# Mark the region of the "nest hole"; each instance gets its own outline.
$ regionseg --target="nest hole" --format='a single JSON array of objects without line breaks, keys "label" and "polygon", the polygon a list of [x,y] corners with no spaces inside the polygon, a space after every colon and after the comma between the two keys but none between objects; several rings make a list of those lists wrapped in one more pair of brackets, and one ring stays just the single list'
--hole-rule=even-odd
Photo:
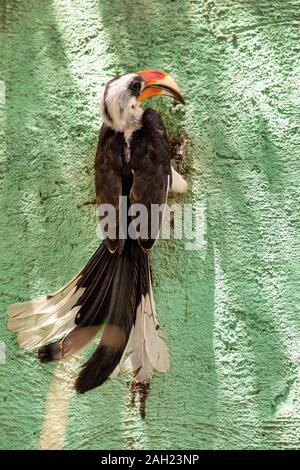
[{"label": "nest hole", "polygon": [[182,135],[178,137],[172,136],[169,139],[171,150],[171,164],[176,171],[182,175],[185,175],[186,171],[185,166],[185,160],[187,155],[187,151],[190,141],[186,136]]}]

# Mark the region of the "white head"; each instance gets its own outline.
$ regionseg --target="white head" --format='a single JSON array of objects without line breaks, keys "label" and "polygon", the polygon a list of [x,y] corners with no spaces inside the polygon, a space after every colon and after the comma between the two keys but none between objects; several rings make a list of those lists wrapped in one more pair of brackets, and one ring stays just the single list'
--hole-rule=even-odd
[{"label": "white head", "polygon": [[119,132],[124,132],[132,129],[133,131],[141,127],[141,120],[143,111],[137,98],[140,93],[142,85],[142,78],[136,74],[132,73],[116,78],[108,82],[103,92],[101,100],[101,110],[104,121],[110,127]]},{"label": "white head", "polygon": [[184,104],[183,98],[177,86],[173,80],[167,73],[158,71],[148,70],[136,73],[129,73],[113,79],[108,82],[102,94],[100,107],[104,122],[110,127],[117,131],[126,133],[135,131],[141,127],[143,110],[140,106],[141,101],[155,95],[165,95],[170,96]]}]

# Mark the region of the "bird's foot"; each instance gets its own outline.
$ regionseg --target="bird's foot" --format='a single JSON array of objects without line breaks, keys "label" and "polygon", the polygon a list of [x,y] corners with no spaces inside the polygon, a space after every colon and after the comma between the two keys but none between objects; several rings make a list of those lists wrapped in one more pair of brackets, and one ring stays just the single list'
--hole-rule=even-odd
[{"label": "bird's foot", "polygon": [[130,389],[131,395],[130,406],[134,406],[135,405],[135,401],[137,394],[139,397],[139,409],[141,418],[144,419],[146,415],[146,400],[148,396],[150,389],[150,383],[148,382],[149,383],[138,382],[134,379],[131,384],[131,388]]}]

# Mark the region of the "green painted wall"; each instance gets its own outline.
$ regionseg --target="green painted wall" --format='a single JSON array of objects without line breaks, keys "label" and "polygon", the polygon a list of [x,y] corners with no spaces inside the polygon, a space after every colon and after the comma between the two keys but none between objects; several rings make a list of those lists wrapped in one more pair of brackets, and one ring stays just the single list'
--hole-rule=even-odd
[{"label": "green painted wall", "polygon": [[[0,0],[1,35],[0,78],[6,85],[6,103],[0,106],[1,197],[0,242],[1,339],[6,345],[6,365],[0,365],[0,449],[29,449],[52,447],[70,449],[255,449],[300,448],[299,362],[300,230],[299,222],[300,182],[299,136],[300,114],[300,0],[221,0],[215,1],[159,0]],[[206,245],[199,252],[185,251],[181,241],[160,241],[153,252],[155,292],[160,321],[167,335],[172,358],[171,373],[156,376],[152,382],[145,421],[140,420],[138,408],[129,407],[129,377],[123,376],[86,395],[77,397],[72,390],[72,375],[82,361],[82,356],[62,366],[39,364],[35,355],[18,350],[14,336],[6,330],[6,308],[10,303],[36,297],[60,287],[84,264],[97,245],[94,206],[76,208],[77,203],[93,198],[93,162],[99,127],[98,104],[100,87],[113,75],[143,68],[159,68],[171,71],[187,97],[187,107],[175,106],[169,99],[153,100],[151,104],[162,111],[170,132],[187,135],[191,141],[186,162],[190,189],[186,201],[200,201],[206,208]],[[64,429],[51,429],[51,413],[70,415]],[[56,400],[53,387],[63,391]]]}]

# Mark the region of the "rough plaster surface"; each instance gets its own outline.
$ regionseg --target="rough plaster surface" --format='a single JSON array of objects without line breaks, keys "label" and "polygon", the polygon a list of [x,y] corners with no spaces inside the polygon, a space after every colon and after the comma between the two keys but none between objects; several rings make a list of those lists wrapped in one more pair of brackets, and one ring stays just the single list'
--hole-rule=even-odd
[{"label": "rough plaster surface", "polygon": [[[0,365],[0,448],[7,449],[63,448],[68,449],[255,449],[300,448],[299,370],[300,352],[299,184],[300,26],[300,2],[296,0],[143,1],[105,0],[1,0],[1,32],[0,79],[6,84],[6,102],[0,104],[1,172],[1,284],[1,339],[6,345],[6,365]],[[14,336],[6,330],[5,310],[8,304],[37,296],[60,287],[83,265],[97,245],[94,207],[77,208],[76,204],[93,197],[93,162],[99,127],[98,106],[99,90],[109,76],[143,68],[161,68],[172,72],[187,97],[187,107],[176,106],[168,99],[151,102],[162,111],[170,131],[188,136],[191,141],[186,162],[191,191],[185,200],[203,203],[206,216],[206,245],[199,251],[185,251],[181,241],[163,241],[156,244],[153,254],[155,293],[160,320],[167,334],[173,363],[170,373],[156,376],[152,382],[145,421],[140,420],[138,408],[129,408],[129,378],[123,376],[86,395],[77,397],[72,390],[72,375],[84,358],[73,359],[70,364],[41,366],[33,353],[26,353],[18,349]]]}]

